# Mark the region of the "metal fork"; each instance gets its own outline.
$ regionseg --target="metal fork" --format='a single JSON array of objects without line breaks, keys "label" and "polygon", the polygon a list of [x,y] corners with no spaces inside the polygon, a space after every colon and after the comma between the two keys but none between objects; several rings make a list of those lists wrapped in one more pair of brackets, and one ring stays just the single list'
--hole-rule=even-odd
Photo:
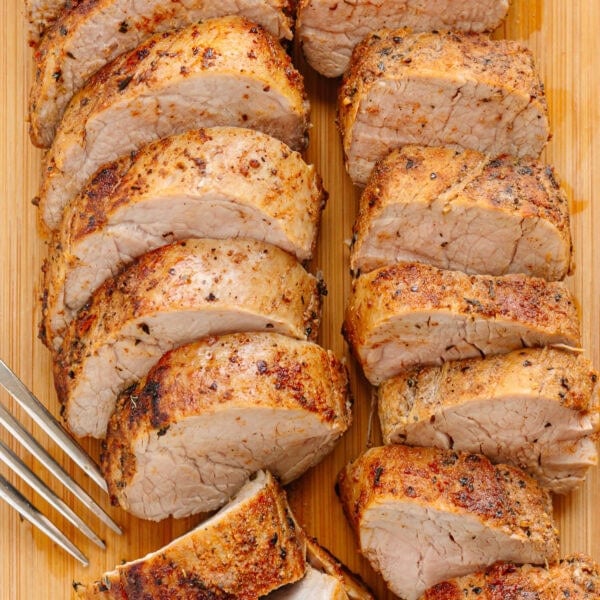
[{"label": "metal fork", "polygon": [[[98,467],[85,452],[70,436],[52,415],[4,362],[0,359],[0,384],[17,402],[32,419],[103,491],[107,492],[106,484]],[[0,424],[68,489],[78,498],[81,503],[112,530],[118,534],[123,532],[111,518],[63,469],[21,425],[8,411],[4,406],[0,403]],[[106,545],[82,519],[35,475],[19,457],[0,441],[0,460],[5,464],[95,544],[104,549]],[[19,491],[0,475],[0,498],[4,500],[24,517],[85,566],[89,564],[87,557],[44,515],[29,502]]]}]

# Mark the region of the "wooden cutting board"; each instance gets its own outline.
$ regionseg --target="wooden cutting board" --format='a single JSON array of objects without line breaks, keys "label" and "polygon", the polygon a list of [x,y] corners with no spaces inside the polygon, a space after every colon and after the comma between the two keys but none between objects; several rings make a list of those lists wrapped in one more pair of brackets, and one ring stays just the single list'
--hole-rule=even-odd
[{"label": "wooden cutting board", "polygon": [[[597,97],[600,90],[600,2],[596,0],[513,0],[508,20],[495,35],[523,41],[534,51],[548,95],[553,136],[545,158],[556,166],[571,202],[576,264],[575,274],[568,281],[580,304],[585,352],[600,367],[600,104]],[[46,249],[36,234],[36,208],[30,203],[38,188],[41,153],[30,145],[27,134],[26,109],[31,69],[30,50],[27,45],[23,0],[3,0],[0,4],[1,51],[0,56],[0,355],[56,415],[58,408],[52,385],[49,354],[38,340],[40,269]],[[316,268],[322,270],[330,290],[325,302],[321,344],[348,358],[355,400],[354,425],[330,456],[288,489],[291,503],[301,524],[369,583],[380,600],[393,597],[357,552],[354,539],[332,489],[337,471],[366,448],[371,392],[349,355],[340,333],[343,308],[349,289],[348,245],[358,197],[344,172],[339,138],[335,126],[335,96],[338,82],[323,79],[310,70],[297,53],[297,63],[304,73],[312,105],[313,128],[307,157],[318,169],[331,196],[324,215]],[[69,598],[72,582],[91,579],[124,560],[134,559],[165,544],[197,523],[198,518],[152,524],[134,519],[118,509],[108,509],[126,531],[120,538],[90,518],[89,522],[107,539],[107,552],[98,551],[21,484],[19,488],[45,512],[90,556],[90,567],[84,569],[2,503],[0,507],[0,599]],[[582,550],[600,561],[600,472],[595,468],[582,489],[555,502],[555,511],[562,536],[562,554]],[[107,499],[70,467],[50,441],[34,426],[34,433],[94,497],[107,507]],[[57,491],[59,487],[34,464],[34,470]],[[98,455],[99,443],[84,443],[94,456]],[[19,410],[14,411],[28,428],[32,424]],[[5,393],[0,391],[0,400],[14,408]],[[34,463],[22,450],[18,450],[30,466]],[[65,493],[68,503],[82,509]],[[0,474],[7,476],[7,470],[0,465]]]}]

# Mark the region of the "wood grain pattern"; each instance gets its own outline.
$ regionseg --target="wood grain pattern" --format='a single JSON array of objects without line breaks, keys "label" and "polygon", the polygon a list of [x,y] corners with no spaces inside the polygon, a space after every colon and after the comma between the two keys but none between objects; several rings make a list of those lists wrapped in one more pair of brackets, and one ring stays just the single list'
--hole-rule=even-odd
[{"label": "wood grain pattern", "polygon": [[[495,34],[524,41],[535,53],[548,94],[554,138],[546,151],[547,160],[555,165],[566,187],[573,212],[572,224],[577,267],[569,283],[580,304],[586,352],[600,367],[600,276],[600,197],[600,103],[596,102],[600,84],[600,38],[596,33],[600,17],[600,3],[596,0],[513,0],[507,23]],[[0,61],[0,355],[56,414],[58,409],[51,380],[49,355],[36,337],[39,318],[40,266],[46,250],[36,233],[36,209],[31,203],[39,183],[40,153],[30,145],[27,137],[26,102],[31,72],[30,51],[27,47],[23,0],[4,0],[0,5],[1,52]],[[197,523],[198,518],[150,524],[134,519],[115,509],[109,511],[127,530],[122,539],[88,519],[106,538],[108,551],[97,551],[32,493],[19,487],[87,552],[92,564],[85,570],[4,505],[0,505],[0,598],[7,599],[69,598],[71,581],[87,580],[125,559],[132,559],[157,548]],[[305,74],[312,105],[313,130],[307,158],[316,164],[331,195],[322,225],[320,251],[315,264],[321,269],[329,286],[320,341],[340,355],[348,355],[340,330],[344,300],[349,290],[348,241],[358,198],[343,170],[340,142],[335,126],[334,100],[337,83],[314,75],[296,52],[297,63]],[[393,597],[356,551],[354,539],[334,495],[333,484],[338,470],[366,447],[371,397],[370,390],[348,356],[355,399],[355,416],[352,430],[325,461],[289,488],[290,500],[302,525],[351,567],[362,574],[382,600]],[[600,472],[595,468],[582,489],[554,503],[562,537],[562,554],[582,550],[600,561]],[[36,436],[66,465],[52,443],[33,426]],[[74,477],[98,499],[99,493],[76,472]],[[98,443],[84,444],[97,456]],[[0,400],[14,408],[5,393],[1,392]],[[15,409],[26,426],[31,422]],[[50,479],[33,465],[45,481]],[[0,465],[0,473],[6,476],[8,471]],[[19,450],[30,466],[32,460]],[[71,506],[77,503],[65,493]]]}]

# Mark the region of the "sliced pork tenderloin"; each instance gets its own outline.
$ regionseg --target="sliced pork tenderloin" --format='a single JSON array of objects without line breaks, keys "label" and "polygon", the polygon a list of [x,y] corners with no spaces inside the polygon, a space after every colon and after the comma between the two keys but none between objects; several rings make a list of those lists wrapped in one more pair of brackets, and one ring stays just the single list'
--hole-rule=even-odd
[{"label": "sliced pork tenderloin", "polygon": [[577,349],[580,345],[579,321],[574,300],[565,284],[517,275],[490,277],[443,270],[417,263],[400,263],[362,275],[354,281],[352,293],[347,306],[343,331],[369,382],[376,385],[418,364],[428,365],[441,364],[445,361],[500,354],[521,348],[563,344]]},{"label": "sliced pork tenderloin", "polygon": [[300,581],[283,587],[268,595],[265,600],[350,600],[341,582],[336,578],[314,568],[309,565],[305,575]]},{"label": "sliced pork tenderloin", "polygon": [[266,600],[375,600],[373,596],[362,581],[357,576],[353,574],[314,539],[308,538],[306,547],[308,567],[306,574],[303,579],[298,582],[283,587],[268,596]]},{"label": "sliced pork tenderloin", "polygon": [[568,598],[575,600],[600,600],[600,567],[591,558],[581,555],[570,555],[559,563],[544,568],[530,565],[519,566],[511,563],[500,563],[492,566],[484,571],[440,583],[425,592],[420,600],[554,600]]},{"label": "sliced pork tenderloin", "polygon": [[242,237],[263,240],[280,247],[303,261],[310,259],[314,250],[320,217],[326,196],[314,167],[306,165],[298,153],[290,150],[285,144],[263,133],[241,128],[211,128],[187,133],[150,143],[138,152],[103,167],[75,200],[67,206],[60,228],[54,236],[45,269],[42,338],[56,350],[65,328],[99,285],[143,253],[180,239],[208,237],[215,238]]},{"label": "sliced pork tenderloin", "polygon": [[61,118],[70,100],[85,84],[92,75],[121,54],[130,51],[154,34],[192,25],[207,19],[229,15],[239,15],[263,26],[269,33],[278,38],[292,39],[290,12],[291,8],[287,0],[245,0],[241,1],[193,0],[166,3],[162,0],[146,0],[141,3],[133,3],[129,0],[83,0],[78,4],[63,12],[44,36],[34,55],[35,75],[30,94],[30,131],[33,144],[47,148],[51,143]]},{"label": "sliced pork tenderloin", "polygon": [[277,248],[261,242],[241,239],[225,240],[202,239],[179,242],[145,254],[116,277],[108,280],[97,290],[66,331],[63,343],[55,357],[55,383],[67,425],[78,436],[103,437],[118,394],[145,375],[166,351],[206,336],[232,332],[255,331],[277,332],[299,339],[315,339],[319,324],[321,283],[288,254]]},{"label": "sliced pork tenderloin", "polygon": [[357,534],[362,552],[376,571],[380,572],[393,592],[406,600],[417,600],[426,589],[442,581],[478,570],[500,560],[536,564],[555,561],[558,557],[558,538],[552,519],[552,507],[549,495],[522,471],[507,465],[493,466],[484,456],[430,448],[413,448],[406,446],[386,446],[369,450],[341,471],[338,482],[340,495],[347,517]]},{"label": "sliced pork tenderloin", "polygon": [[256,24],[236,16],[212,19],[180,30],[154,35],[131,52],[122,55],[95,74],[72,100],[66,111],[44,165],[44,177],[40,193],[41,216],[50,230],[58,227],[64,206],[81,191],[88,179],[103,165],[140,148],[148,142],[201,127],[234,126],[260,130],[281,140],[296,151],[306,146],[309,108],[301,76],[294,68],[289,57],[273,37]]},{"label": "sliced pork tenderloin", "polygon": [[355,224],[350,264],[355,275],[401,261],[423,262],[440,268],[492,275],[522,273],[550,280],[562,280],[570,270],[572,253],[568,200],[559,184],[552,168],[535,161],[505,156],[492,158],[475,151],[415,146],[407,146],[393,151],[374,168],[360,201],[360,208]]},{"label": "sliced pork tenderloin", "polygon": [[159,521],[171,515],[178,518],[219,508],[242,486],[249,475],[259,469],[269,469],[284,485],[297,478],[326,455],[349,426],[351,418],[348,383],[345,369],[333,355],[316,344],[273,333],[239,333],[204,339],[166,353],[138,385],[122,394],[110,421],[101,462],[113,502],[138,517]]},{"label": "sliced pork tenderloin", "polygon": [[[312,568],[327,574],[337,579],[341,582],[349,600],[374,600],[374,597],[366,585],[359,576],[353,573],[327,550],[317,542],[315,538],[307,537],[306,542],[307,556],[307,561]],[[306,596],[307,600],[312,597]]]},{"label": "sliced pork tenderloin", "polygon": [[525,470],[553,492],[566,493],[581,482],[590,466],[597,464],[596,440],[600,426],[599,414],[600,404],[597,373],[582,355],[551,348],[538,349],[524,349],[493,357],[448,362],[440,367],[417,367],[384,382],[379,388],[379,414],[384,442],[447,448],[484,454],[494,462],[513,464]]},{"label": "sliced pork tenderloin", "polygon": [[184,600],[192,598],[239,599],[255,599],[283,586],[301,579],[306,571],[304,534],[295,522],[284,493],[270,473],[258,472],[255,478],[247,483],[227,506],[191,531],[162,548],[140,559],[120,565],[113,571],[104,574],[100,580],[86,585],[76,584],[77,597],[84,599],[165,598]]},{"label": "sliced pork tenderloin", "polygon": [[335,77],[344,73],[348,66],[354,46],[373,31],[385,28],[405,27],[417,31],[450,30],[477,32],[490,31],[498,26],[507,13],[509,2],[505,0],[395,0],[384,0],[376,3],[360,0],[351,3],[332,0],[300,0],[297,15],[297,32],[304,53],[310,65],[320,73],[328,77]]},{"label": "sliced pork tenderloin", "polygon": [[410,144],[429,146],[447,146],[456,149],[473,149],[495,156],[503,154],[537,158],[549,137],[547,109],[543,86],[535,69],[532,53],[517,42],[509,40],[491,40],[485,35],[452,32],[414,33],[402,30],[380,30],[368,37],[355,48],[351,64],[340,89],[338,109],[347,171],[355,184],[364,185],[375,163],[395,148]]}]

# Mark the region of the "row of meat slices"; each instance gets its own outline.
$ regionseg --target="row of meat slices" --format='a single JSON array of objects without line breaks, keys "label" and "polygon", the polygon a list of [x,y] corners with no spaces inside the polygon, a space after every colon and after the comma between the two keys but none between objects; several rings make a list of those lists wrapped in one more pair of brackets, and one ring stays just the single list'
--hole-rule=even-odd
[{"label": "row of meat slices", "polygon": [[315,339],[320,320],[320,297],[322,285],[288,254],[265,243],[237,238],[225,240],[193,239],[175,243],[145,254],[129,267],[101,286],[67,329],[63,343],[55,355],[55,379],[58,395],[65,408],[64,413],[69,428],[78,436],[103,437],[118,394],[147,373],[165,352],[203,337],[238,331],[271,331],[299,339]]},{"label": "row of meat slices", "polygon": [[[35,52],[36,71],[30,95],[30,129],[32,141],[40,147],[49,147],[70,101],[96,72],[114,59],[135,49],[146,52],[154,46],[152,40],[155,35],[190,26],[214,18],[237,15],[262,26],[276,38],[292,38],[289,4],[284,0],[250,0],[243,2],[207,2],[203,0],[191,0],[187,2],[173,2],[166,6],[164,0],[146,0],[142,3],[133,4],[128,0],[83,0],[60,14],[56,22],[44,35]],[[216,47],[214,56],[205,57],[203,48],[197,46],[199,60],[219,59],[222,51]],[[230,58],[242,56],[246,48],[232,44],[228,54]],[[88,43],[91,38],[95,44]]]},{"label": "row of meat slices", "polygon": [[[214,510],[226,504],[256,470],[268,468],[285,484],[321,460],[351,424],[350,401],[346,369],[332,354],[315,344],[325,284],[303,267],[312,257],[326,194],[316,173],[296,151],[305,147],[309,120],[302,79],[277,41],[255,23],[234,15],[196,23],[211,7],[202,3],[174,3],[171,11],[149,1],[136,22],[122,17],[132,3],[83,1],[67,9],[38,45],[38,76],[32,92],[32,132],[49,143],[40,198],[41,217],[52,236],[50,255],[45,267],[42,337],[53,352],[56,387],[68,427],[78,436],[106,437],[101,461],[113,502],[139,517],[156,520]],[[306,577],[278,597],[308,597],[317,589],[323,599],[371,598],[347,593],[338,563],[320,558],[320,568],[306,566],[303,540],[271,475],[259,474],[240,497],[246,503],[233,520],[232,508],[207,523],[211,526],[222,517],[229,564],[209,564],[200,548],[205,541],[214,550],[215,534],[194,533],[171,544],[174,558],[184,555],[185,582],[177,569],[157,583],[150,575],[169,549],[79,592],[88,597],[133,597],[153,593],[184,598],[199,588],[234,597],[256,597]],[[81,36],[118,17],[123,43],[89,57],[89,43]],[[155,35],[148,37],[146,14],[160,15]],[[286,19],[281,6],[256,3],[257,12],[268,9]],[[235,564],[241,577],[233,588],[231,572],[218,575]],[[55,69],[55,88],[47,94],[47,71]],[[239,534],[253,541],[240,550]],[[257,527],[270,552],[259,546]],[[78,64],[68,69],[77,48]],[[179,31],[170,27],[193,22]]]},{"label": "row of meat slices", "polygon": [[222,598],[290,600],[373,600],[373,596],[365,586],[314,540],[307,537],[292,514],[284,492],[270,473],[259,471],[242,488],[231,502],[212,517],[166,546],[140,559],[119,566],[96,582],[86,585],[76,584],[77,597],[84,599],[135,599],[144,597],[184,599],[191,598]]},{"label": "row of meat slices", "polygon": [[[380,388],[382,423],[386,440],[486,452],[494,459],[527,468],[554,491],[567,492],[584,478],[586,469],[597,461],[595,443],[598,432],[596,374],[580,352],[579,320],[574,299],[561,280],[570,272],[572,256],[568,201],[551,167],[544,166],[536,159],[548,136],[546,103],[531,53],[513,42],[460,33],[413,33],[407,30],[381,30],[367,37],[357,48],[340,90],[339,110],[348,170],[356,183],[368,183],[362,194],[352,241],[350,263],[355,278],[344,321],[344,333],[368,380]],[[492,416],[510,406],[508,421]],[[556,410],[566,422],[557,428]],[[420,372],[428,383],[418,390]],[[525,350],[552,346],[554,350]]]},{"label": "row of meat slices", "polygon": [[307,165],[299,154],[277,139],[257,131],[232,127],[213,127],[161,139],[142,147],[136,152],[102,166],[78,195],[67,204],[58,230],[54,235],[45,271],[44,321],[41,334],[48,345],[58,351],[67,327],[77,313],[88,301],[92,292],[139,256],[173,241],[191,238],[222,238],[241,237],[270,243],[305,263],[313,257],[320,217],[327,198],[314,167]]},{"label": "row of meat slices", "polygon": [[[599,598],[598,566],[583,556],[561,563],[549,492],[567,493],[582,482],[590,466],[597,464],[597,440],[600,432],[598,374],[582,355],[576,301],[561,280],[571,271],[572,255],[568,202],[552,168],[539,163],[539,155],[549,137],[546,99],[531,53],[519,44],[475,33],[406,28],[408,21],[368,34],[355,48],[339,91],[338,116],[347,171],[355,184],[364,187],[351,245],[350,264],[354,279],[344,321],[344,333],[369,382],[378,386],[379,415],[385,447],[370,449],[339,473],[339,495],[363,553],[395,594],[406,600],[464,598],[549,598],[566,597]],[[303,42],[317,60],[322,38]],[[323,13],[316,28],[337,30]],[[334,69],[342,53],[331,52],[327,68]],[[361,4],[340,8],[363,15]],[[304,9],[315,14],[315,2],[304,2]],[[555,564],[546,570],[529,564]]]},{"label": "row of meat slices", "polygon": [[306,146],[309,121],[309,105],[306,98],[302,78],[281,46],[259,26],[241,17],[229,16],[152,36],[132,51],[124,53],[91,77],[68,105],[44,162],[39,204],[43,222],[51,231],[58,227],[65,206],[80,192],[87,181],[101,166],[137,150],[145,144],[161,138],[204,127],[229,126],[259,130],[280,140],[296,151]]}]

